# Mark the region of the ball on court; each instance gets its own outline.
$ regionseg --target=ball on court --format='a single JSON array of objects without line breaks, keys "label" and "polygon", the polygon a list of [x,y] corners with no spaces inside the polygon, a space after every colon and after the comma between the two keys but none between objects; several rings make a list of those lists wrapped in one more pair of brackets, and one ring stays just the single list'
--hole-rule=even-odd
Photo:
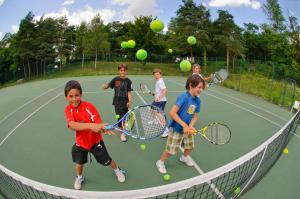
[{"label": "ball on court", "polygon": [[187,39],[188,44],[191,45],[195,45],[197,41],[195,37],[193,36],[189,36]]},{"label": "ball on court", "polygon": [[235,194],[239,194],[241,190],[240,187],[237,187],[234,191]]},{"label": "ball on court", "polygon": [[147,57],[147,51],[143,49],[141,49],[136,52],[136,57],[137,59],[142,61],[146,59]]},{"label": "ball on court", "polygon": [[166,175],[163,175],[163,180],[165,181],[169,181],[171,178],[172,177],[168,174],[164,174]]},{"label": "ball on court", "polygon": [[174,51],[172,49],[168,49],[168,53],[172,54],[171,53]]},{"label": "ball on court", "polygon": [[283,151],[284,154],[288,154],[289,153],[288,148],[285,148]]},{"label": "ball on court", "polygon": [[122,42],[121,43],[121,47],[122,49],[126,49],[128,46],[128,42],[124,41]]},{"label": "ball on court", "polygon": [[128,48],[134,48],[136,44],[137,43],[133,40],[129,40],[127,43]]},{"label": "ball on court", "polygon": [[150,26],[151,30],[155,32],[159,32],[163,30],[164,26],[164,23],[160,20],[155,20],[151,22]]},{"label": "ball on court", "polygon": [[183,72],[187,72],[191,70],[191,63],[187,60],[182,60],[180,63],[180,68]]},{"label": "ball on court", "polygon": [[120,115],[115,115],[115,118],[118,119],[120,118]]},{"label": "ball on court", "polygon": [[141,144],[140,147],[141,150],[146,150],[146,145],[145,144]]}]

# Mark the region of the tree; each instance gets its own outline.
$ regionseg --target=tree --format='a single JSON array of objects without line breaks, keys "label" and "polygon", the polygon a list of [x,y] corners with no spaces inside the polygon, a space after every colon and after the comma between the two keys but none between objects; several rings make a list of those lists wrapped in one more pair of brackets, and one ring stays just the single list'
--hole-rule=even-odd
[{"label": "tree", "polygon": [[280,32],[284,31],[286,28],[284,24],[285,19],[284,18],[282,14],[282,12],[280,6],[278,2],[278,0],[266,0],[266,2],[262,7],[264,12],[267,16],[270,21],[272,27],[275,31],[279,31]]},{"label": "tree", "polygon": [[[200,56],[200,51],[203,50],[204,64],[206,68],[206,63],[207,49],[211,49],[211,37],[210,33],[211,25],[210,16],[210,12],[202,5],[197,6],[193,0],[183,0],[182,3],[183,3],[176,12],[176,17],[171,19],[168,32],[170,44],[171,42],[175,48],[176,52],[183,56],[190,55],[192,56],[192,49],[194,49],[194,55]],[[192,47],[187,44],[187,38],[192,35],[196,37],[197,41],[196,45]]]},{"label": "tree", "polygon": [[77,26],[76,33],[76,51],[75,53],[77,58],[77,54],[78,55],[82,57],[82,69],[84,65],[84,61],[86,46],[87,35],[88,29],[87,24],[83,22],[83,24],[82,22],[78,28]]},{"label": "tree", "polygon": [[[219,14],[217,19],[213,22],[214,30],[214,42],[215,40],[217,46],[221,46],[222,50],[225,46],[226,52],[226,60],[227,71],[229,66],[230,51],[236,51],[234,52],[241,51],[242,53],[242,44],[240,40],[240,34],[241,30],[234,22],[233,17],[228,11],[220,10],[219,9],[218,14]],[[235,49],[232,48],[239,48],[239,50]]]},{"label": "tree", "polygon": [[108,34],[106,31],[105,25],[104,25],[102,20],[100,16],[100,14],[97,14],[92,20],[89,24],[88,29],[87,38],[87,43],[88,49],[90,53],[94,52],[95,56],[95,63],[94,65],[96,71],[98,57],[98,53],[106,53],[110,51],[110,44],[108,41]]},{"label": "tree", "polygon": [[32,12],[29,12],[24,19],[21,20],[20,26],[16,36],[16,47],[18,56],[22,59],[23,69],[24,73],[24,77],[27,78],[26,67],[25,69],[25,64],[27,64],[28,78],[31,79],[31,75],[30,60],[35,57],[34,56],[34,50],[36,47],[34,41],[35,40],[36,28],[33,20],[34,16]]}]

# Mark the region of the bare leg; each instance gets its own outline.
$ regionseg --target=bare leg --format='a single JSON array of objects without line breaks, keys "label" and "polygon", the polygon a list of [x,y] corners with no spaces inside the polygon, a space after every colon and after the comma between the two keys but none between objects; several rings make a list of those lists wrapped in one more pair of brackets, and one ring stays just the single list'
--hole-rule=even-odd
[{"label": "bare leg", "polygon": [[190,156],[190,154],[192,150],[190,149],[184,149],[184,152],[183,154],[186,158],[189,154]]},{"label": "bare leg", "polygon": [[165,151],[164,151],[161,156],[160,159],[162,161],[163,161],[167,160],[170,156],[171,154]]},{"label": "bare leg", "polygon": [[77,163],[75,167],[77,176],[81,176],[83,172],[83,165],[78,164]]},{"label": "bare leg", "polygon": [[113,160],[112,160],[110,165],[113,170],[116,170],[118,167],[115,161]]}]

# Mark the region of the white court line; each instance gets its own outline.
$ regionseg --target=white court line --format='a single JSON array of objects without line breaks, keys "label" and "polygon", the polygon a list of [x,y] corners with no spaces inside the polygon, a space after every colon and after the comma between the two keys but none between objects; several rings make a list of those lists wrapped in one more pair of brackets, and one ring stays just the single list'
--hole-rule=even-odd
[{"label": "white court line", "polygon": [[49,100],[33,112],[29,115],[14,128],[1,142],[0,144],[0,148],[2,145],[11,134],[15,132],[15,130],[25,122],[32,116],[36,113],[41,109],[57,98],[59,96],[63,94],[64,93],[59,93],[59,94]]},{"label": "white court line", "polygon": [[[212,95],[213,94],[203,93],[205,94],[213,97],[228,103],[242,109],[255,115],[275,125],[279,127],[283,127],[282,126],[275,122],[269,119],[254,112],[241,106],[235,104],[227,100],[225,100],[216,96]],[[174,81],[168,80],[170,81],[177,84],[178,85],[182,86],[183,85],[179,83]],[[298,134],[294,133],[293,133],[296,137],[300,139],[300,136]]]},{"label": "white court line", "polygon": [[[226,198],[222,195],[222,194],[216,187],[213,183],[209,182],[207,182],[209,185],[219,197],[219,198],[224,199]],[[193,167],[197,170],[200,175],[204,174],[204,172],[199,166],[192,158],[190,155],[189,157],[193,163]],[[136,91],[134,91],[143,102],[144,104],[148,104],[147,103],[141,95]],[[183,154],[183,150],[180,146],[180,148]]]},{"label": "white court line", "polygon": [[289,121],[284,118],[280,117],[273,113],[262,108],[247,102],[243,100],[241,100],[237,98],[233,97],[218,91],[213,90],[209,90],[209,91],[217,93],[225,96],[235,100],[246,104],[258,109],[276,117],[280,119],[285,122],[287,122]]},{"label": "white court line", "polygon": [[[227,100],[225,100],[221,98],[211,94],[209,94],[205,92],[203,92],[203,94],[208,95],[212,97],[216,98],[227,103],[228,103],[241,109],[251,113],[271,123],[279,127],[280,127],[282,126],[277,123],[267,118],[252,111],[248,109],[233,103]],[[177,82],[173,81],[171,82],[173,82],[181,86],[183,85]]]},{"label": "white court line", "polygon": [[16,111],[11,112],[3,118],[0,122],[0,124],[10,117],[12,115],[24,107],[37,99],[46,94],[60,87],[61,86],[63,85],[60,85],[56,87],[47,91],[36,97],[27,102],[15,110]]}]

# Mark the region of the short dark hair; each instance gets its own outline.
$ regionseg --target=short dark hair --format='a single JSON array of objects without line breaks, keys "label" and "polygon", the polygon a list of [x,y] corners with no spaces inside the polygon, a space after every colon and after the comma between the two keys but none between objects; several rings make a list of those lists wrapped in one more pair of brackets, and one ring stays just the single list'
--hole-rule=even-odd
[{"label": "short dark hair", "polygon": [[128,68],[127,67],[125,63],[121,63],[118,67],[118,70],[122,69],[122,68],[126,70],[126,72]]},{"label": "short dark hair", "polygon": [[186,90],[189,90],[191,85],[192,88],[195,88],[198,84],[202,82],[204,88],[205,88],[205,84],[206,84],[204,80],[197,74],[192,74],[194,75],[190,75],[187,80],[186,83],[185,88],[186,86]]},{"label": "short dark hair", "polygon": [[67,96],[70,91],[70,90],[75,89],[77,89],[80,93],[81,94],[82,94],[82,90],[81,86],[79,82],[75,80],[71,80],[67,82],[64,89],[65,96]]}]

